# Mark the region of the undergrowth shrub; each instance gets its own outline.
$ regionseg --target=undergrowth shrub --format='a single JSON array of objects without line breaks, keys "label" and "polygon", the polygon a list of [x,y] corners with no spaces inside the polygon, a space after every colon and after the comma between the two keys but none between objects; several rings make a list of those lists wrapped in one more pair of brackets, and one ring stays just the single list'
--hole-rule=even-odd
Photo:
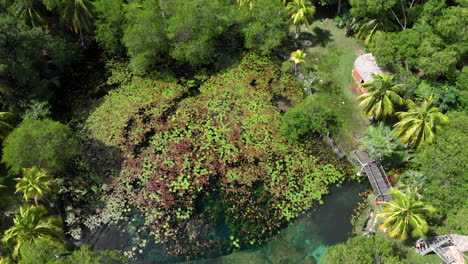
[{"label": "undergrowth shrub", "polygon": [[297,141],[306,139],[308,137],[321,134],[326,134],[330,132],[336,132],[340,126],[341,122],[333,110],[316,100],[315,101],[313,96],[309,96],[300,104],[295,107],[288,110],[282,118],[281,132],[283,136],[292,141]]},{"label": "undergrowth shrub", "polygon": [[65,125],[49,119],[41,120],[34,120],[26,119],[9,135],[4,145],[2,162],[6,164],[13,173],[19,173],[22,168],[26,168],[37,167],[46,169],[53,173],[58,172],[63,172],[68,162],[79,153],[78,144],[71,129]]}]

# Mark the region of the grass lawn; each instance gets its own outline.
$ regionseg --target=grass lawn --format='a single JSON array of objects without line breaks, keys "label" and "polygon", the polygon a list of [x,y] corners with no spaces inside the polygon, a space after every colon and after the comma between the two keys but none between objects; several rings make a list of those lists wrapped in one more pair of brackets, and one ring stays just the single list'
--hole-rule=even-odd
[{"label": "grass lawn", "polygon": [[440,258],[434,253],[429,254],[424,256],[422,256],[418,254],[413,250],[412,249],[408,249],[408,251],[407,258],[410,263],[415,264],[439,264],[444,263],[441,258]]},{"label": "grass lawn", "polygon": [[355,52],[363,47],[354,39],[345,36],[345,30],[338,28],[332,20],[328,19],[323,20],[318,20],[308,27],[307,32],[311,33],[314,37],[313,41],[314,45],[306,50],[308,57],[319,58],[318,66],[320,70],[331,73],[337,86],[341,88],[341,93],[337,96],[323,96],[321,100],[325,100],[328,105],[332,105],[338,115],[344,122],[343,127],[339,133],[333,136],[339,146],[346,154],[357,148],[356,138],[359,138],[363,131],[368,125],[368,121],[362,114],[355,100],[356,96],[348,86],[355,84],[351,74],[356,57]]}]

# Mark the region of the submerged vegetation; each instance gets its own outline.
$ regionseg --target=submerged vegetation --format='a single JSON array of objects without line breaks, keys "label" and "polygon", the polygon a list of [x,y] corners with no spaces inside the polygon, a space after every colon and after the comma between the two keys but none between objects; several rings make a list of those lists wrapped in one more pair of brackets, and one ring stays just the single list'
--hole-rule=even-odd
[{"label": "submerged vegetation", "polygon": [[[0,188],[0,263],[122,263],[142,260],[148,251],[165,256],[167,262],[217,256],[263,245],[305,212],[313,214],[314,205],[323,204],[331,186],[359,178],[350,162],[352,150],[363,149],[389,173],[393,200],[374,205],[362,203],[362,212],[374,211],[362,225],[369,237],[358,236],[336,246],[320,245],[309,255],[326,263],[384,263],[431,262],[426,258],[416,258],[407,245],[421,237],[451,233],[468,234],[466,217],[467,165],[467,45],[466,0],[383,1],[375,0],[180,0],[168,1],[132,0],[34,0],[0,0],[0,138],[2,142]],[[370,52],[384,71],[372,75],[373,80],[354,84],[351,72],[355,57]],[[104,232],[111,242],[99,240]]]}]

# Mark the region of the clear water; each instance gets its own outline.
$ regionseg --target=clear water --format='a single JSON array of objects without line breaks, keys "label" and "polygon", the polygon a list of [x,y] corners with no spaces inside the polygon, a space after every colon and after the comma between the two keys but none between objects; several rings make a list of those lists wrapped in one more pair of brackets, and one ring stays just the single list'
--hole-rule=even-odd
[{"label": "clear water", "polygon": [[203,259],[194,261],[186,262],[192,264],[232,264],[236,263],[249,264],[299,264],[320,263],[320,259],[323,255],[327,247],[344,241],[348,238],[352,229],[350,221],[353,210],[359,201],[359,192],[363,191],[363,186],[356,183],[350,183],[340,187],[332,187],[331,192],[324,200],[324,204],[316,207],[294,221],[277,236],[260,248],[253,250],[242,250],[229,255],[213,259]]},{"label": "clear water", "polygon": [[[324,197],[324,204],[316,206],[291,223],[276,236],[259,248],[243,250],[224,256],[216,258],[207,258],[186,262],[177,262],[175,258],[166,255],[161,245],[150,243],[132,264],[180,263],[201,264],[295,264],[308,264],[319,263],[327,247],[345,241],[348,237],[352,229],[350,221],[353,210],[359,201],[359,194],[365,187],[357,183],[348,183],[341,187],[331,187],[330,194]],[[105,226],[92,234],[83,242],[93,245],[95,249],[103,250],[122,249],[128,249],[137,243],[131,232],[121,232],[116,226]],[[126,223],[126,230],[130,231],[132,223]]]}]

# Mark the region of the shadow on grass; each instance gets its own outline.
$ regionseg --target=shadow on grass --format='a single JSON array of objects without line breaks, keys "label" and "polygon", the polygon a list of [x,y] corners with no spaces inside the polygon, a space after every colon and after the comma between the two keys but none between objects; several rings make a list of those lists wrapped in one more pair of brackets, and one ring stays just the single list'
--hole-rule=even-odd
[{"label": "shadow on grass", "polygon": [[332,35],[330,31],[330,30],[323,29],[318,27],[314,27],[311,31],[312,31],[312,33],[306,32],[301,32],[299,35],[298,40],[301,41],[310,41],[310,47],[314,47],[318,46],[325,47],[331,42],[333,41]]}]

